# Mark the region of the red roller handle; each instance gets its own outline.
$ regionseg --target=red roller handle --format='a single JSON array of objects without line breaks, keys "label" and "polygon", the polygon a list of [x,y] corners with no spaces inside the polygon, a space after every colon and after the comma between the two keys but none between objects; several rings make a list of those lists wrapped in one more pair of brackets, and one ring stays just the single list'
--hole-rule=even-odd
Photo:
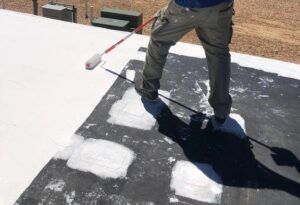
[{"label": "red roller handle", "polygon": [[108,53],[116,47],[127,39],[134,34],[138,32],[144,27],[152,21],[153,21],[155,17],[152,17],[143,24],[142,24],[139,26],[133,31],[113,45],[105,50],[104,52],[100,54],[96,54],[93,56],[85,63],[86,69],[91,70],[96,66],[102,61],[102,57],[103,55]]},{"label": "red roller handle", "polygon": [[122,39],[110,47],[103,52],[106,54],[112,50],[117,46],[123,42],[132,35],[138,32],[144,27],[150,23],[150,22],[154,20],[155,17],[152,17],[143,24],[142,24],[139,26],[133,31]]}]

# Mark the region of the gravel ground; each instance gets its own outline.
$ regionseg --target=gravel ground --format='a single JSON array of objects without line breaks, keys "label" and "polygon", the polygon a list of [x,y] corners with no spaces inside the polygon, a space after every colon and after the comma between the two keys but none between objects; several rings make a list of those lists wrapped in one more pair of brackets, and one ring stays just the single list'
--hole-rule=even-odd
[{"label": "gravel ground", "polygon": [[[231,50],[235,52],[243,53],[271,58],[300,64],[300,0],[239,0],[235,2],[234,33],[231,46]],[[152,16],[157,10],[167,4],[168,0],[125,0],[87,0],[88,4],[88,8],[94,6],[94,16],[98,16],[102,7],[107,7],[138,11],[143,12],[145,20]],[[16,11],[28,13],[32,13],[32,0],[0,0],[0,8],[3,8]],[[85,0],[61,0],[60,3],[74,4],[78,9],[78,23],[83,24],[90,24],[90,19],[86,19],[85,6]],[[199,42],[194,32],[191,32],[182,39],[183,42],[198,44]],[[39,6],[46,4],[48,0],[38,0]],[[149,35],[149,26],[144,31],[144,35]],[[41,15],[41,7],[38,14]]]}]

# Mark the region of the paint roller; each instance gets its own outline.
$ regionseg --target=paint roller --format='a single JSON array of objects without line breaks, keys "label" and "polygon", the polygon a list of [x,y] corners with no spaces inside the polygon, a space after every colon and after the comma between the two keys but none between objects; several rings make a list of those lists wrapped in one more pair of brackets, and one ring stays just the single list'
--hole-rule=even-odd
[{"label": "paint roller", "polygon": [[154,20],[155,16],[154,16],[148,20],[143,24],[139,26],[133,31],[123,38],[100,54],[98,53],[94,55],[87,61],[86,60],[85,66],[87,70],[91,70],[97,66],[102,60],[103,55],[107,54],[108,53],[123,42],[134,34],[138,32],[144,27],[150,23],[150,22]]}]

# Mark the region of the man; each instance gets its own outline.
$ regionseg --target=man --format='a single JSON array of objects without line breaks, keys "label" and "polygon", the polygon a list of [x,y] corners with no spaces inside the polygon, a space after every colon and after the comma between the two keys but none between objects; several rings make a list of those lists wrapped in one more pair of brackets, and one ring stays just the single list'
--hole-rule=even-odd
[{"label": "man", "polygon": [[158,98],[158,90],[160,87],[160,81],[162,73],[170,47],[176,44],[185,34],[194,29],[204,48],[208,64],[210,85],[210,91],[209,102],[213,109],[215,114],[212,119],[219,124],[223,124],[228,116],[230,112],[232,100],[229,94],[230,72],[230,68],[231,60],[229,50],[229,45],[232,35],[233,0],[171,0],[167,7],[159,11],[156,16],[157,17],[153,24],[151,34],[151,39],[148,46],[145,64],[143,70],[141,78],[136,81],[135,88],[138,94],[149,100],[154,100]]}]

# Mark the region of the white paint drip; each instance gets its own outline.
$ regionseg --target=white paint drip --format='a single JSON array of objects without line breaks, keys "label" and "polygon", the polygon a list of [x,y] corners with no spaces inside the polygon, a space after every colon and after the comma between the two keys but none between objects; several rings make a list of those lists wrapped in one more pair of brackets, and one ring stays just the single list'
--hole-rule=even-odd
[{"label": "white paint drip", "polygon": [[290,84],[290,86],[294,88],[298,88],[300,86],[297,84]]},{"label": "white paint drip", "polygon": [[54,159],[57,159],[68,160],[74,151],[84,142],[84,138],[81,136],[76,134],[72,136],[71,141],[69,145],[70,146],[67,146],[58,151],[54,157]]},{"label": "white paint drip", "polygon": [[128,168],[135,158],[136,157],[133,151],[124,146],[110,141],[102,140],[91,139],[87,139],[79,148],[74,151],[67,163],[70,168],[76,169],[81,171],[90,172],[102,178],[122,178],[126,177],[127,171]]},{"label": "white paint drip", "polygon": [[148,205],[155,205],[155,203],[153,202],[144,202],[141,204]]},{"label": "white paint drip", "polygon": [[168,159],[169,163],[172,163],[176,161],[177,160],[173,157],[169,157]]},{"label": "white paint drip", "polygon": [[180,118],[184,118],[184,113],[183,112],[179,112],[175,114],[177,115],[176,116]]},{"label": "white paint drip", "polygon": [[178,161],[175,165],[172,171],[171,189],[175,191],[175,194],[181,196],[193,199],[199,201],[210,203],[221,203],[221,197],[223,189],[222,184],[221,178],[217,174],[210,165],[197,163],[194,164],[188,161]]},{"label": "white paint drip", "polygon": [[108,94],[106,98],[106,100],[109,100],[117,98],[117,96],[109,94]]},{"label": "white paint drip", "polygon": [[258,95],[255,99],[269,98],[271,96],[267,95]]},{"label": "white paint drip", "polygon": [[175,196],[169,198],[171,204],[172,203],[179,203],[180,202],[178,198]]},{"label": "white paint drip", "polygon": [[257,83],[259,84],[263,84],[265,86],[269,86],[271,82],[272,83],[275,81],[273,79],[266,77],[259,77],[260,80],[261,81]]},{"label": "white paint drip", "polygon": [[286,113],[280,109],[276,108],[272,108],[271,110],[273,114],[277,116],[277,117],[284,118],[286,115]]},{"label": "white paint drip", "polygon": [[172,144],[174,143],[174,141],[167,137],[164,138],[164,139],[167,143]]},{"label": "white paint drip", "polygon": [[64,194],[65,199],[66,201],[66,205],[79,205],[77,203],[73,203],[74,199],[75,199],[76,193],[75,191],[72,191],[70,195],[68,194]]},{"label": "white paint drip", "polygon": [[134,81],[135,75],[135,71],[133,70],[128,69],[127,71],[126,69],[126,78],[132,81]]},{"label": "white paint drip", "polygon": [[83,126],[87,129],[90,129],[88,128],[96,126],[98,125],[93,123],[91,124],[90,124]]},{"label": "white paint drip", "polygon": [[[124,126],[133,127],[138,129],[149,130],[155,125],[156,121],[151,114],[146,111],[139,95],[135,92],[134,88],[129,88],[125,93],[122,98],[122,99],[113,104],[109,112],[110,117],[108,118],[107,122]],[[158,92],[164,95],[164,96],[169,97],[169,93],[165,91],[160,91]],[[167,104],[169,103],[165,100],[161,99]]]},{"label": "white paint drip", "polygon": [[198,82],[196,80],[195,82],[195,88],[194,92],[197,94],[199,94],[203,92]]},{"label": "white paint drip", "polygon": [[53,190],[51,191],[57,192],[61,192],[65,186],[67,184],[62,180],[61,179],[59,180],[50,181],[50,183],[44,188],[46,189]]},{"label": "white paint drip", "polygon": [[230,94],[234,97],[238,95],[235,93],[245,93],[248,89],[249,88],[235,87],[231,87],[230,90]]},{"label": "white paint drip", "polygon": [[125,134],[122,138],[122,143],[125,143],[129,138],[130,140],[130,137],[126,135]]},{"label": "white paint drip", "polygon": [[238,109],[231,107],[231,112],[236,112]]},{"label": "white paint drip", "polygon": [[[210,91],[209,80],[205,80],[203,81],[199,81],[201,82],[196,81],[195,84],[195,91],[199,96],[200,99],[199,106],[206,114],[211,115],[214,113],[213,110],[209,104],[208,100]],[[200,83],[206,86],[206,91],[203,90],[199,84]]]}]

